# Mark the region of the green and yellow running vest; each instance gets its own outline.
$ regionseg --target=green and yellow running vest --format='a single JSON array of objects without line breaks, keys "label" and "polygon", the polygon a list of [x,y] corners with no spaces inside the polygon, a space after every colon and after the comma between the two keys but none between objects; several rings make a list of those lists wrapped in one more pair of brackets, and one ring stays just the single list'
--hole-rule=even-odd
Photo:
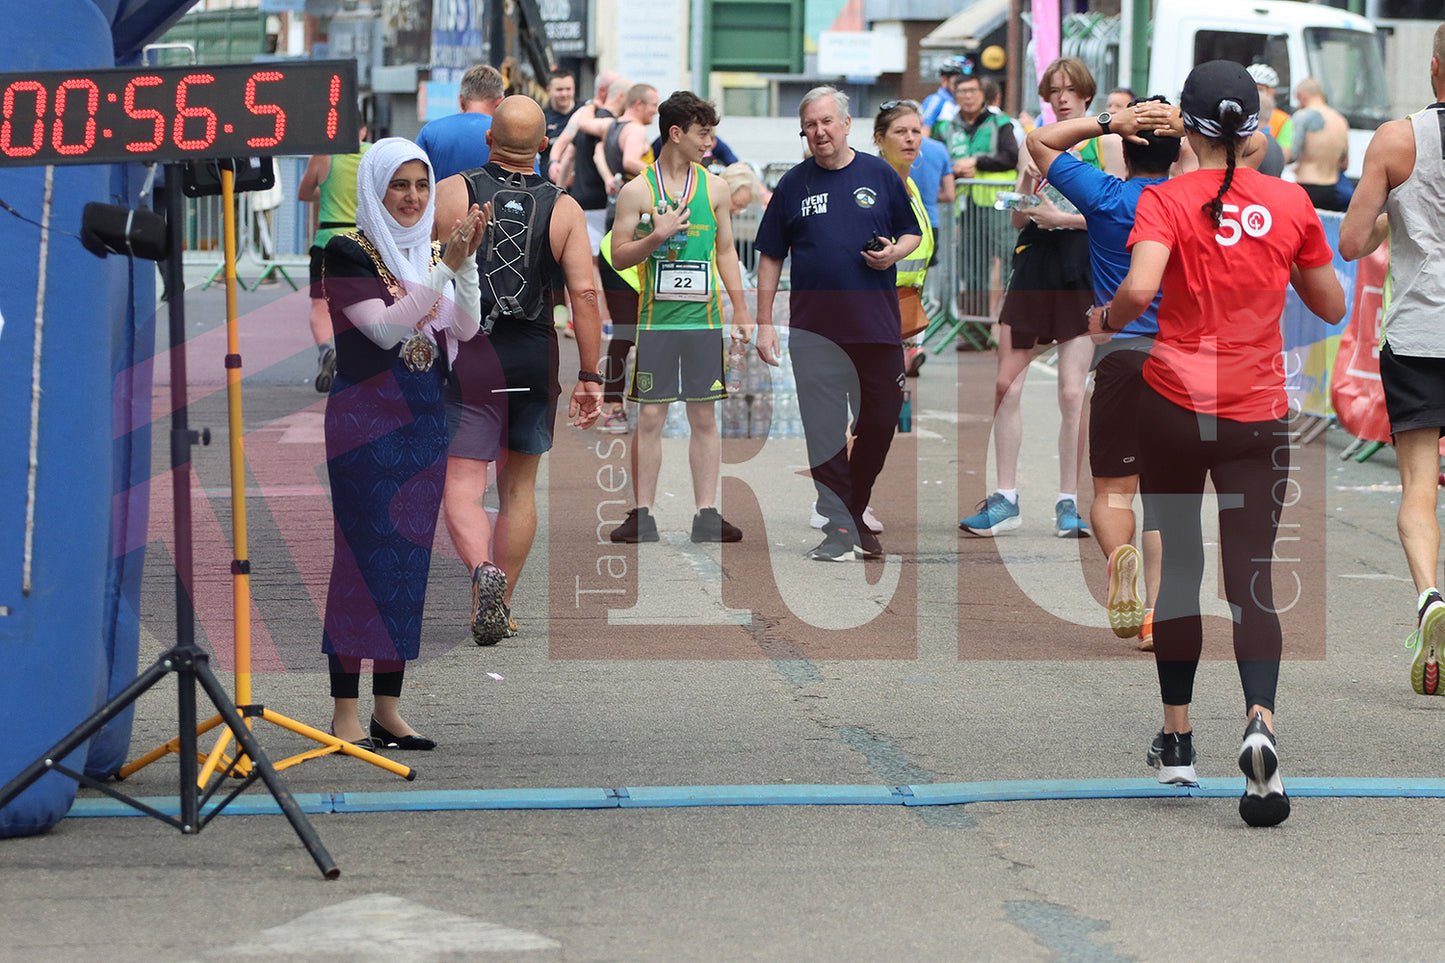
[{"label": "green and yellow running vest", "polygon": [[639,265],[640,298],[638,323],[640,328],[721,329],[723,324],[719,282],[715,261],[717,226],[707,185],[708,175],[702,166],[692,163],[685,183],[664,185],[658,164],[650,165],[643,174],[651,191],[654,212],[665,205],[675,207],[685,203],[689,210],[689,227],[666,241]]}]

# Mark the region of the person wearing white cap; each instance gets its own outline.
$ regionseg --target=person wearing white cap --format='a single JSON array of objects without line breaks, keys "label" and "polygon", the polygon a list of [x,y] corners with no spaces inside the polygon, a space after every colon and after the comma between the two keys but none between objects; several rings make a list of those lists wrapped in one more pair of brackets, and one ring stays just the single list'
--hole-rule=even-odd
[{"label": "person wearing white cap", "polygon": [[1268,112],[1268,118],[1261,117],[1260,127],[1281,146],[1287,164],[1289,160],[1289,146],[1293,138],[1293,126],[1291,114],[1278,106],[1276,90],[1279,84],[1279,75],[1273,67],[1266,63],[1258,62],[1248,66],[1247,71],[1256,84],[1260,99],[1262,115]]},{"label": "person wearing white cap", "polygon": [[1146,386],[1140,399],[1141,487],[1161,534],[1163,568],[1154,621],[1155,654],[1165,723],[1146,754],[1162,783],[1196,783],[1189,707],[1204,636],[1199,601],[1205,558],[1200,513],[1206,479],[1211,480],[1219,499],[1219,544],[1226,597],[1234,614],[1233,639],[1248,722],[1238,760],[1247,782],[1238,812],[1249,826],[1273,826],[1288,818],[1290,806],[1280,777],[1273,723],[1282,636],[1272,585],[1272,564],[1281,508],[1279,489],[1296,483],[1290,473],[1286,398],[1279,321],[1290,280],[1308,309],[1330,324],[1344,316],[1345,301],[1322,225],[1303,189],[1238,164],[1240,151],[1259,126],[1259,97],[1253,78],[1236,62],[1212,61],[1191,70],[1180,97],[1180,124],[1199,160],[1200,169],[1144,189],[1130,238],[1131,267],[1111,302],[1090,311],[1090,332],[1116,332],[1143,313],[1162,286],[1158,337],[1143,370]]}]

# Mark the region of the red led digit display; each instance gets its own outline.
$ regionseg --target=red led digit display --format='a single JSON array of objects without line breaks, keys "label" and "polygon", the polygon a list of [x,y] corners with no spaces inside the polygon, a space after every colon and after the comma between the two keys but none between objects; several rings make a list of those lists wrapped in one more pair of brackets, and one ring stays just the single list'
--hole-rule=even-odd
[{"label": "red led digit display", "polygon": [[[215,82],[215,75],[193,73],[185,76],[176,86],[174,132],[173,138],[177,147],[189,151],[203,151],[214,143],[218,128],[217,114],[207,107],[193,106],[187,102],[191,85],[211,84]],[[184,135],[185,123],[188,118],[202,118],[204,122],[204,137],[187,139]]]},{"label": "red led digit display", "polygon": [[285,78],[282,73],[275,71],[266,71],[255,74],[246,81],[245,104],[252,113],[258,115],[274,115],[275,119],[274,133],[269,136],[260,136],[248,139],[247,143],[250,147],[262,149],[273,147],[282,142],[286,126],[286,114],[278,105],[266,103],[257,104],[255,99],[258,83],[272,83],[281,81]]},{"label": "red led digit display", "polygon": [[[18,80],[6,85],[3,96],[3,118],[0,122],[0,150],[6,157],[28,158],[38,154],[44,143],[44,122],[42,118],[46,111],[47,97],[46,88],[35,80]],[[33,120],[26,112],[25,93],[34,99],[27,106],[33,106]]]},{"label": "red led digit display", "polygon": [[160,86],[163,82],[159,76],[145,75],[131,79],[126,85],[124,93],[124,109],[127,116],[138,121],[150,120],[154,125],[151,132],[151,139],[147,141],[138,140],[126,144],[124,149],[132,155],[144,154],[155,150],[165,144],[166,124],[165,117],[159,110],[142,108],[138,108],[135,101],[137,88]]},{"label": "red led digit display", "polygon": [[[96,137],[96,117],[99,101],[99,90],[95,83],[87,79],[70,79],[63,82],[58,88],[55,99],[55,120],[53,124],[52,147],[63,155],[82,155],[93,147]],[[83,137],[82,143],[65,144],[65,114],[70,101],[69,94],[73,91],[86,91]],[[80,111],[72,109],[72,117]]]},{"label": "red led digit display", "polygon": [[193,158],[354,152],[358,145],[359,118],[356,108],[356,65],[353,60],[214,65],[138,70],[108,69],[0,74],[0,167],[49,164],[101,164],[128,161],[167,161]]}]

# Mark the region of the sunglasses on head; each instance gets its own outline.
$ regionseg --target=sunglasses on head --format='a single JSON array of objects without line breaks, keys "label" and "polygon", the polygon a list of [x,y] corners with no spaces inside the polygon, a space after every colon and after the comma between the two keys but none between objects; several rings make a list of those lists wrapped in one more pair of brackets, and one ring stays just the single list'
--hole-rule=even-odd
[{"label": "sunglasses on head", "polygon": [[918,102],[908,99],[895,99],[881,104],[879,108],[879,113],[890,111],[902,107],[907,107],[916,110],[920,109]]}]

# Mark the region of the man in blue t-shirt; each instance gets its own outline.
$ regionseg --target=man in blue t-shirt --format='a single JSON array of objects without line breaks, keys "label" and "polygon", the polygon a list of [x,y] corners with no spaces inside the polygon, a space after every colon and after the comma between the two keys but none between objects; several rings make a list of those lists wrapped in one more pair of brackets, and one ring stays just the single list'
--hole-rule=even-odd
[{"label": "man in blue t-shirt", "polygon": [[505,92],[503,76],[496,68],[483,64],[469,68],[460,81],[458,95],[461,112],[431,121],[422,128],[415,141],[426,152],[432,164],[434,177],[438,183],[450,176],[485,165],[491,156],[485,137],[492,124],[492,115],[503,98]]},{"label": "man in blue t-shirt", "polygon": [[940,84],[938,89],[925,97],[921,105],[921,115],[924,139],[931,137],[932,129],[938,126],[940,122],[949,120],[958,110],[953,91],[955,82],[959,76],[966,73],[971,75],[973,71],[973,63],[965,58],[952,57],[943,61],[939,66]]},{"label": "man in blue t-shirt", "polygon": [[[1028,134],[1025,145],[1042,176],[1080,210],[1086,220],[1096,306],[1107,304],[1128,273],[1131,259],[1128,242],[1139,198],[1146,187],[1164,181],[1179,152],[1179,136],[1160,136],[1153,131],[1172,126],[1169,105],[1161,99],[1136,102],[1116,113],[1072,119],[1040,127]],[[1158,330],[1157,313],[1160,296],[1157,292],[1147,311],[1108,339],[1096,335],[1095,384],[1089,424],[1090,460],[1095,492],[1089,516],[1093,531],[1109,562],[1107,602],[1111,626],[1121,639],[1140,635],[1139,649],[1152,649],[1152,625],[1145,625],[1150,611],[1138,596],[1137,576],[1142,562],[1133,542],[1135,523],[1132,505],[1138,486],[1140,445],[1136,414],[1143,385],[1142,367]],[[1076,158],[1069,150],[1099,134],[1103,132],[1122,135],[1127,176],[1124,181]],[[1159,582],[1159,535],[1156,526],[1146,514],[1141,537],[1148,598],[1151,603]]]},{"label": "man in blue t-shirt", "polygon": [[[760,256],[758,277],[757,349],[764,362],[779,364],[779,338],[772,318],[784,259],[791,251],[790,348],[810,465],[818,496],[817,511],[827,519],[824,541],[809,556],[820,561],[881,557],[881,544],[861,520],[877,476],[883,467],[901,411],[904,370],[895,264],[916,249],[922,238],[904,183],[884,160],[854,151],[846,142],[851,123],[846,95],[827,85],[807,92],[798,111],[811,156],[782,176],[759,226],[754,247]],[[850,453],[847,443],[847,423],[852,414],[855,439]]]}]

